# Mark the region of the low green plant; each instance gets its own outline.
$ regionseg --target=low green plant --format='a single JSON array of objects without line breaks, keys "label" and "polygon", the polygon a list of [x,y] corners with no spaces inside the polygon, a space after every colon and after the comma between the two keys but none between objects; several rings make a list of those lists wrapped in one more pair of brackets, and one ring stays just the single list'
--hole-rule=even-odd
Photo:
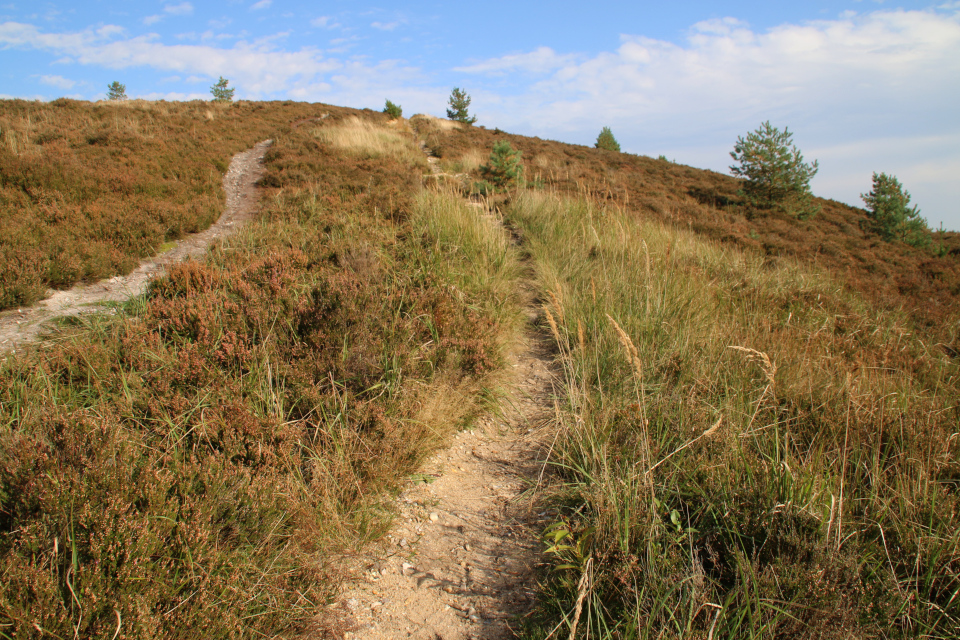
[{"label": "low green plant", "polygon": [[900,241],[912,246],[923,247],[930,243],[930,231],[917,206],[909,207],[910,195],[902,186],[895,176],[874,172],[871,192],[860,195],[867,207],[867,219],[864,225],[867,230],[876,234],[887,241]]},{"label": "low green plant", "polygon": [[398,119],[402,117],[402,108],[398,105],[393,103],[387,98],[383,112],[393,119]]},{"label": "low green plant", "polygon": [[620,145],[614,136],[610,128],[605,126],[601,131],[597,138],[595,145],[596,148],[610,151],[619,152],[621,151]]}]

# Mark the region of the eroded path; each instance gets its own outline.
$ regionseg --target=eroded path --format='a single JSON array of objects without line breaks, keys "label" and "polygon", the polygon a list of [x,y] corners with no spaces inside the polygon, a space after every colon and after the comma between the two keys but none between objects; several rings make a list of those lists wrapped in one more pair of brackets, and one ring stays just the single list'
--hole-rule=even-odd
[{"label": "eroded path", "polygon": [[345,609],[351,629],[344,638],[449,640],[513,638],[510,628],[534,605],[534,571],[541,547],[537,537],[546,514],[537,513],[533,499],[537,485],[543,480],[543,455],[553,411],[555,377],[543,343],[532,337],[511,359],[516,381],[503,415],[483,417],[474,430],[458,434],[451,447],[430,460],[399,497],[397,522],[387,539],[366,553],[339,605]]},{"label": "eroded path", "polygon": [[[397,518],[390,534],[373,548],[364,550],[338,604],[348,624],[344,639],[501,640],[513,637],[518,620],[535,605],[535,569],[542,547],[538,535],[550,515],[536,511],[535,495],[544,478],[544,456],[550,444],[557,382],[548,341],[534,327],[538,312],[531,282],[517,283],[525,293],[529,328],[524,341],[508,358],[514,376],[500,412],[480,418],[474,430],[457,434],[451,446],[428,461],[397,499]],[[435,158],[429,158],[433,174],[439,174]],[[477,210],[496,225],[496,218]]]},{"label": "eroded path", "polygon": [[150,280],[163,273],[167,267],[188,258],[202,256],[215,240],[229,236],[250,219],[256,210],[257,200],[255,184],[262,174],[262,160],[272,141],[266,140],[233,157],[223,181],[226,197],[225,210],[218,220],[206,230],[183,238],[169,251],[143,260],[138,268],[126,276],[118,276],[91,284],[78,285],[68,290],[51,292],[49,297],[30,307],[10,310],[0,313],[0,353],[14,351],[21,345],[34,340],[42,333],[48,320],[58,317],[71,316],[100,311],[97,307],[101,303],[125,301],[144,292]]}]

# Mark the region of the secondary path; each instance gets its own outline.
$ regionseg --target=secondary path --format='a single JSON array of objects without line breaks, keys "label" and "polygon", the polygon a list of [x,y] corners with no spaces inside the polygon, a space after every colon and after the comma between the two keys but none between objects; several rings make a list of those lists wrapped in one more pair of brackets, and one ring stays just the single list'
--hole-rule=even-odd
[{"label": "secondary path", "polygon": [[145,292],[150,280],[162,274],[167,267],[188,258],[202,256],[215,240],[229,236],[250,219],[256,210],[257,200],[255,184],[263,173],[262,160],[272,141],[266,140],[233,157],[223,182],[226,193],[226,207],[219,219],[206,230],[183,238],[170,250],[160,255],[144,259],[136,270],[125,276],[118,276],[91,284],[78,285],[68,290],[52,291],[50,296],[30,307],[8,310],[0,313],[0,354],[15,350],[24,343],[36,340],[49,320],[57,317],[72,316],[99,311],[98,304],[109,302],[121,302]]}]

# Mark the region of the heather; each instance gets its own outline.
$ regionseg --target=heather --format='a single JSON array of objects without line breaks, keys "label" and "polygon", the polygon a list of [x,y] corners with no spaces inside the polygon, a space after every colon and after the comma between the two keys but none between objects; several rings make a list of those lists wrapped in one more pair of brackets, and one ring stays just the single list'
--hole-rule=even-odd
[{"label": "heather", "polygon": [[176,103],[133,101],[86,103],[63,99],[48,103],[13,100],[0,100],[0,309],[30,304],[42,298],[48,288],[60,289],[132,271],[142,257],[154,255],[185,234],[205,229],[219,216],[224,204],[222,181],[232,155],[270,137],[279,128],[299,118],[320,115],[314,105],[290,103],[213,104],[205,102]]}]

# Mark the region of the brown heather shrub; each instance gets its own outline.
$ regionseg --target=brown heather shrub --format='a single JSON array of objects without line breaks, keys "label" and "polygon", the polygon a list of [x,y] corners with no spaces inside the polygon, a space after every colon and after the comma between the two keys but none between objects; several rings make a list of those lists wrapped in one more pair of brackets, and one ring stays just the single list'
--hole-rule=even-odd
[{"label": "brown heather shrub", "polygon": [[[416,238],[406,223],[414,193],[420,188],[419,167],[386,158],[373,163],[351,152],[318,143],[307,125],[277,133],[264,183],[284,185],[282,190],[265,189],[262,220],[211,253],[209,260],[184,262],[153,283],[144,300],[129,305],[130,315],[95,318],[63,327],[49,343],[0,363],[0,631],[5,637],[240,638],[295,633],[323,613],[340,580],[332,560],[385,530],[383,496],[451,431],[471,419],[479,377],[500,361],[496,325],[452,296],[446,276],[417,261]],[[229,110],[212,121],[229,120]]]}]

